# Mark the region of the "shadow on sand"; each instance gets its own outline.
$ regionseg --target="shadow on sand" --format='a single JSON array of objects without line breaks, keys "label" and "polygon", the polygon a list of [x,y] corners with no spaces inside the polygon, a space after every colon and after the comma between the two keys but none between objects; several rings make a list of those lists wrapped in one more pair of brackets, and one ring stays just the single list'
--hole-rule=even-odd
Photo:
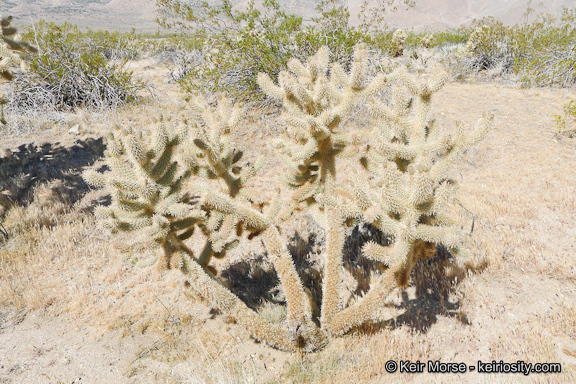
[{"label": "shadow on sand", "polygon": [[[0,158],[0,207],[11,205],[27,206],[34,200],[34,187],[56,180],[60,180],[57,193],[63,196],[68,203],[74,204],[90,189],[80,174],[84,168],[91,165],[104,155],[105,145],[102,138],[94,139],[90,138],[85,140],[77,140],[74,145],[67,147],[62,146],[58,143],[46,143],[41,145],[27,144],[20,145],[16,151],[6,150],[4,156]],[[1,217],[4,212],[0,212]]]},{"label": "shadow on sand", "polygon": [[[418,263],[412,271],[410,278],[410,286],[415,290],[415,298],[410,299],[407,291],[400,291],[401,303],[386,305],[404,313],[387,320],[367,323],[353,329],[351,333],[369,334],[376,333],[384,329],[393,329],[405,326],[415,332],[426,333],[432,325],[438,321],[439,316],[455,318],[463,324],[470,324],[466,314],[461,311],[459,295],[455,294],[460,283],[466,278],[469,270],[456,264],[448,250],[438,246],[435,257]],[[286,305],[279,279],[272,265],[262,255],[232,265],[219,274],[226,285],[251,308],[257,311],[263,304],[268,303],[278,307]],[[354,279],[354,283],[347,287],[352,302],[370,290],[371,277],[387,269],[383,264],[369,260],[361,255],[361,247],[370,240],[386,246],[391,244],[392,239],[386,236],[373,226],[364,224],[355,227],[347,238],[344,249],[344,267]],[[311,297],[314,320],[319,323],[320,310],[322,297],[322,264],[320,239],[323,235],[312,233],[305,240],[297,231],[290,241],[288,247],[306,290]],[[482,270],[484,266],[477,266],[474,271]]]}]

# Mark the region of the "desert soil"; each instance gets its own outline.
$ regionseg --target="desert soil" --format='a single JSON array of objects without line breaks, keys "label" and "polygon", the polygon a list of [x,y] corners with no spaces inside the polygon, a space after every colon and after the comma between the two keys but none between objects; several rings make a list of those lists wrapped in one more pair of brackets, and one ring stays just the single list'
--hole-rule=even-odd
[{"label": "desert soil", "polygon": [[[254,342],[244,330],[194,296],[184,295],[178,273],[134,266],[112,244],[123,240],[100,229],[91,215],[76,207],[93,205],[102,197],[97,190],[89,193],[57,225],[34,229],[33,235],[16,238],[8,245],[19,258],[15,261],[0,258],[3,280],[0,289],[0,383],[107,383],[350,382],[391,383],[395,382],[514,383],[576,383],[576,142],[569,134],[558,134],[553,115],[562,113],[562,106],[575,96],[570,90],[549,88],[525,89],[507,84],[450,82],[434,96],[432,115],[450,130],[459,122],[472,127],[485,111],[495,114],[494,128],[489,137],[467,152],[453,172],[459,184],[457,214],[468,231],[476,250],[476,270],[442,291],[438,275],[417,296],[415,287],[394,294],[389,307],[382,312],[379,326],[363,329],[334,341],[325,351],[305,356],[294,356]],[[113,123],[146,126],[157,113],[183,114],[175,85],[165,82],[166,71],[160,73],[152,61],[137,63],[139,72],[157,82],[159,99],[144,106],[131,107],[102,119],[92,118],[90,131],[78,136],[68,135],[66,127],[2,140],[2,147],[15,149],[21,143],[59,140],[65,146],[75,140],[103,135]],[[552,374],[413,374],[387,374],[383,366],[387,360],[462,362],[472,366],[478,361],[562,363],[562,373]],[[279,166],[266,140],[279,132],[279,121],[274,116],[248,120],[235,140],[247,153],[270,152],[269,161],[258,184],[267,192]],[[14,212],[4,223],[9,230],[18,220]],[[258,247],[241,251],[251,257],[260,252]]]}]

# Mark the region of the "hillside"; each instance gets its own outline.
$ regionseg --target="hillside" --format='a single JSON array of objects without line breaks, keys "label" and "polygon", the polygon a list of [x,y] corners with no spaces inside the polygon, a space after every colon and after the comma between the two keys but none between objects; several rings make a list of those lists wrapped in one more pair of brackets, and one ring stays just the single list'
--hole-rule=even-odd
[{"label": "hillside", "polygon": [[[134,28],[140,31],[155,31],[159,28],[155,21],[155,0],[7,0],[3,2],[2,12],[14,16],[21,24],[29,24],[40,18],[61,23],[66,21],[87,27],[99,29],[128,30]],[[402,8],[387,17],[387,22],[394,27],[436,30],[453,27],[488,16],[492,16],[509,24],[520,22],[531,0],[512,0],[503,2],[496,0],[417,0],[414,8],[407,10]],[[304,14],[305,18],[313,17],[311,12],[319,0],[288,0],[280,2],[288,11],[300,14]],[[551,0],[546,2],[532,3],[531,7],[537,12],[560,14],[563,7],[573,6],[573,0]],[[357,15],[362,1],[347,0],[352,15]],[[350,20],[354,24],[359,22],[355,16]],[[245,1],[234,1],[240,5]]]}]

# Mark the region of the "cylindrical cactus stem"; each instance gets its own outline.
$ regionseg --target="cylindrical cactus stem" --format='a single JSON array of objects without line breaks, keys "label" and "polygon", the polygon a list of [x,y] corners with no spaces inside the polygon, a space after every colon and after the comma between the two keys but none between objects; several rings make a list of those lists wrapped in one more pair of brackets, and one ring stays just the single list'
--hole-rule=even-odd
[{"label": "cylindrical cactus stem", "polygon": [[342,253],[345,240],[344,221],[343,217],[338,213],[336,207],[325,206],[327,230],[327,240],[326,262],[324,272],[324,278],[321,315],[321,324],[325,325],[330,323],[331,320],[341,308],[340,292],[342,260]]},{"label": "cylindrical cactus stem", "polygon": [[287,315],[289,324],[294,324],[295,327],[301,326],[306,322],[311,320],[311,310],[309,301],[306,295],[301,281],[298,275],[291,256],[278,230],[274,225],[270,225],[262,234],[264,242],[269,254],[270,259],[284,288],[287,305]]},{"label": "cylindrical cactus stem", "polygon": [[296,351],[298,347],[297,340],[293,340],[290,336],[288,330],[284,329],[279,325],[269,323],[264,320],[236,296],[207,274],[201,266],[194,260],[189,257],[183,257],[183,264],[181,269],[186,277],[187,286],[197,292],[210,302],[214,306],[233,317],[251,333],[253,337],[274,347],[287,351]]},{"label": "cylindrical cactus stem", "polygon": [[395,268],[391,268],[386,271],[381,278],[378,284],[372,287],[360,301],[349,307],[334,315],[330,322],[325,327],[329,332],[333,336],[343,335],[351,329],[362,324],[367,320],[373,317],[378,309],[380,309],[388,296],[397,286],[396,275],[399,271]]},{"label": "cylindrical cactus stem", "polygon": [[[342,335],[351,329],[362,324],[376,315],[378,310],[384,305],[387,297],[395,288],[399,287],[404,288],[408,283],[409,276],[413,268],[418,261],[427,259],[435,254],[435,244],[419,240],[411,242],[408,248],[400,252],[405,255],[402,261],[402,258],[391,256],[393,264],[380,278],[378,281],[362,299],[353,305],[336,314],[326,328],[332,336]],[[399,248],[404,248],[399,244]]]}]

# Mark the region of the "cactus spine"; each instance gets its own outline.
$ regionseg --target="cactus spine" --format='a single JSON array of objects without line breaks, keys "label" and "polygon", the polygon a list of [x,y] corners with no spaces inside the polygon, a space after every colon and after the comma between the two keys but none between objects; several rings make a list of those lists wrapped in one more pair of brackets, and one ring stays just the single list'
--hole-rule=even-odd
[{"label": "cactus spine", "polygon": [[[17,29],[11,26],[12,18],[11,16],[5,18],[5,17],[0,16],[0,24],[1,28],[0,33],[0,76],[5,80],[10,81],[14,78],[10,67],[19,66],[24,70],[26,69],[26,58],[28,53],[36,53],[37,49],[22,41],[17,41],[18,38]],[[3,106],[8,102],[3,95],[0,99],[0,121],[2,124],[6,124],[6,119],[5,121]]]},{"label": "cactus spine", "polygon": [[370,241],[363,249],[363,256],[385,264],[389,268],[374,287],[359,302],[339,313],[330,325],[332,333],[341,334],[368,319],[394,287],[406,287],[411,270],[418,261],[434,256],[437,245],[443,245],[456,255],[462,253],[463,235],[459,227],[455,226],[446,214],[446,208],[456,188],[454,181],[448,178],[448,173],[452,165],[465,149],[482,139],[489,132],[491,116],[485,116],[478,127],[470,132],[466,132],[461,128],[452,134],[442,131],[439,125],[429,119],[431,95],[442,87],[448,78],[444,72],[436,72],[428,82],[418,83],[401,69],[390,76],[390,81],[394,83],[394,101],[390,107],[376,100],[370,106],[370,112],[374,117],[375,127],[371,133],[367,156],[360,161],[374,177],[368,189],[359,183],[355,187],[359,192],[358,203],[363,209],[363,220],[374,225],[382,231],[393,236],[395,242],[387,248]]},{"label": "cactus spine", "polygon": [[[462,254],[462,234],[445,213],[456,184],[447,177],[450,167],[466,148],[483,138],[488,133],[490,117],[486,117],[478,128],[472,131],[445,132],[429,118],[431,96],[446,83],[446,74],[438,71],[426,82],[418,82],[402,70],[372,78],[368,75],[368,53],[365,45],[358,45],[350,72],[346,72],[338,63],[329,65],[329,51],[323,47],[304,64],[294,59],[288,62],[289,71],[280,73],[278,86],[267,75],[259,74],[258,83],[268,95],[282,99],[286,129],[276,145],[287,170],[282,180],[293,192],[284,200],[280,193],[262,210],[251,205],[252,193],[247,182],[262,165],[261,159],[253,166],[240,166],[241,152],[234,147],[229,134],[238,126],[242,111],[223,98],[215,111],[201,98],[192,99],[191,108],[202,117],[203,123],[197,125],[160,120],[151,140],[127,128],[111,134],[107,154],[112,171],[104,174],[89,171],[84,177],[94,185],[107,187],[113,195],[113,204],[96,212],[111,231],[137,231],[143,235],[140,241],[160,247],[165,253],[164,266],[181,268],[191,289],[195,289],[213,305],[232,315],[258,339],[281,349],[312,351],[322,348],[331,336],[341,335],[372,317],[393,289],[406,286],[415,262],[435,255],[437,245],[443,245],[455,254]],[[285,292],[287,304],[287,326],[267,323],[218,281],[217,272],[210,264],[212,257],[224,257],[245,232],[262,238]],[[294,211],[307,208],[327,232],[320,328],[314,323],[310,303],[291,256],[277,226]],[[393,245],[385,247],[369,242],[362,250],[363,256],[383,263],[385,270],[367,294],[355,304],[345,308],[340,297],[343,250],[347,227],[359,220],[370,223],[393,237]],[[355,104],[366,104],[373,119],[370,143],[359,151],[360,134],[345,131],[343,122],[352,115]],[[337,173],[339,158],[360,152],[359,161],[372,178],[368,184],[358,175],[352,185],[345,186]],[[207,243],[197,256],[184,244],[197,228],[204,234]],[[386,103],[377,96],[385,89],[393,94],[392,102]],[[209,180],[222,180],[220,188]]]}]

